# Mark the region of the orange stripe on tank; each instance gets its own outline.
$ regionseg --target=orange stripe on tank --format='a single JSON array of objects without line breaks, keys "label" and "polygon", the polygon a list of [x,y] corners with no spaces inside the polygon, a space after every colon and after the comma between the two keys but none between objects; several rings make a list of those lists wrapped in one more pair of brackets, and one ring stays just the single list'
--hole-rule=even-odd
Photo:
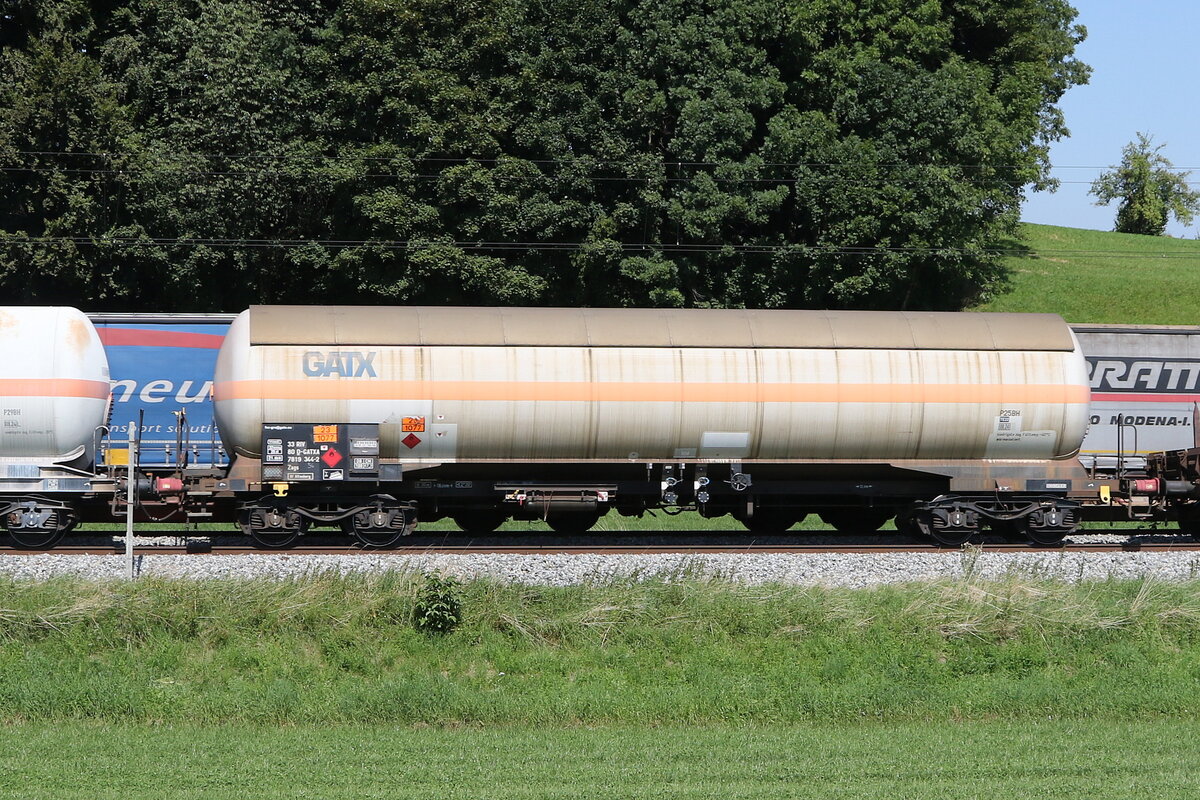
[{"label": "orange stripe on tank", "polygon": [[1087,387],[1071,384],[868,384],[784,383],[578,382],[440,381],[403,381],[295,379],[289,380],[234,381],[217,383],[214,388],[215,400],[433,400],[442,401],[683,402],[746,403],[769,402],[815,403],[952,403],[956,404],[1087,403],[1090,395]]},{"label": "orange stripe on tank", "polygon": [[106,399],[110,392],[110,384],[105,381],[96,381],[77,379],[55,378],[10,378],[0,380],[0,396],[19,397],[68,397]]}]

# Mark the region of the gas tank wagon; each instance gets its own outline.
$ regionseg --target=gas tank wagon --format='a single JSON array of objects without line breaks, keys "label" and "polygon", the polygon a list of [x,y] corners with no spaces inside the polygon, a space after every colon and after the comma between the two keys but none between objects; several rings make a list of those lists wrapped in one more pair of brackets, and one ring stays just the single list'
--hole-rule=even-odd
[{"label": "gas tank wagon", "polygon": [[96,500],[102,487],[111,488],[111,482],[93,473],[96,444],[102,434],[108,412],[110,395],[109,366],[99,336],[89,319],[76,309],[63,307],[0,307],[0,351],[5,355],[0,368],[0,519],[13,542],[22,547],[48,547],[58,542],[78,522],[81,505]]},{"label": "gas tank wagon", "polygon": [[[409,519],[451,516],[467,529],[489,529],[508,517],[538,516],[562,530],[584,529],[610,509],[630,514],[665,505],[695,507],[703,514],[732,513],[753,529],[785,528],[812,511],[836,525],[878,524],[894,515],[945,542],[969,536],[987,519],[1035,539],[1059,539],[1074,526],[1072,494],[1087,478],[1074,460],[1088,424],[1087,366],[1073,333],[1057,315],[890,312],[508,308],[389,308],[254,306],[234,319],[218,356],[214,386],[215,413],[224,441],[238,455],[230,477],[249,494],[274,490],[274,498],[247,504],[243,524],[267,542],[290,541],[308,522],[332,522],[303,502],[335,507],[354,531],[404,529]],[[349,502],[366,493],[384,500]]]}]

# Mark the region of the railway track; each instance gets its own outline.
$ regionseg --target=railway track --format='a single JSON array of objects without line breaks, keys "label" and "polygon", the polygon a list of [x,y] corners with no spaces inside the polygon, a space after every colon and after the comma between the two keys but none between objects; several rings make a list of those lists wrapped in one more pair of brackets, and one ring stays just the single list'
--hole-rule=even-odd
[{"label": "railway track", "polygon": [[[230,544],[193,540],[186,543],[135,545],[133,555],[208,555],[212,556],[261,555],[291,556],[314,555],[409,555],[432,554],[578,555],[741,554],[878,554],[899,553],[956,554],[964,549],[940,547],[932,544],[910,542],[854,544],[749,542],[713,544],[681,543],[675,544],[498,544],[494,542],[436,543],[426,542],[407,544],[386,550],[368,550],[353,544],[306,544],[283,550],[264,550],[241,544]],[[1067,543],[1053,547],[1038,547],[1014,543],[981,543],[967,546],[979,552],[996,553],[1114,552],[1200,552],[1200,543],[1188,541],[1163,541],[1147,542],[1130,540],[1119,542],[1087,543]],[[49,550],[22,550],[0,545],[0,555],[125,555],[124,542],[107,546],[90,544],[65,544]]]}]

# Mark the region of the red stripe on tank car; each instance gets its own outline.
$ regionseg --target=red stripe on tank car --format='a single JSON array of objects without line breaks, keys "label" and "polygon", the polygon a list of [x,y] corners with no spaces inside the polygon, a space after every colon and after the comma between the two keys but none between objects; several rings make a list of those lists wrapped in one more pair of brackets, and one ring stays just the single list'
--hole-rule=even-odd
[{"label": "red stripe on tank car", "polygon": [[109,396],[110,386],[109,382],[74,379],[51,378],[43,379],[18,379],[0,379],[0,396],[19,397],[43,397],[58,398],[67,397],[105,399]]},{"label": "red stripe on tank car", "polygon": [[1200,394],[1137,393],[1093,393],[1091,397],[1092,401],[1109,402],[1123,402],[1184,403],[1200,402]]},{"label": "red stripe on tank car", "polygon": [[727,383],[631,382],[390,381],[327,379],[218,382],[213,388],[216,401],[240,399],[305,400],[441,400],[445,401],[684,402],[903,403],[1004,404],[1035,403],[1065,404],[1089,402],[1088,388],[1071,384],[1024,384],[1018,385],[769,383],[761,384]]},{"label": "red stripe on tank car", "polygon": [[224,339],[224,335],[139,329],[98,327],[97,332],[102,343],[107,346],[175,347],[201,349],[219,349]]}]

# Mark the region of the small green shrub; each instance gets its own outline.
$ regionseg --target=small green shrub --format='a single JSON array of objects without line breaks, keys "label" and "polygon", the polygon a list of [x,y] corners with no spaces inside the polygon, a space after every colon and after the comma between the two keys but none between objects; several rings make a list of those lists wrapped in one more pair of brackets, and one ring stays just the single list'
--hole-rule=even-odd
[{"label": "small green shrub", "polygon": [[419,585],[413,608],[413,624],[415,629],[423,633],[445,634],[454,630],[461,621],[461,601],[458,594],[460,584],[455,578],[437,573],[430,573],[425,575],[423,582]]}]

